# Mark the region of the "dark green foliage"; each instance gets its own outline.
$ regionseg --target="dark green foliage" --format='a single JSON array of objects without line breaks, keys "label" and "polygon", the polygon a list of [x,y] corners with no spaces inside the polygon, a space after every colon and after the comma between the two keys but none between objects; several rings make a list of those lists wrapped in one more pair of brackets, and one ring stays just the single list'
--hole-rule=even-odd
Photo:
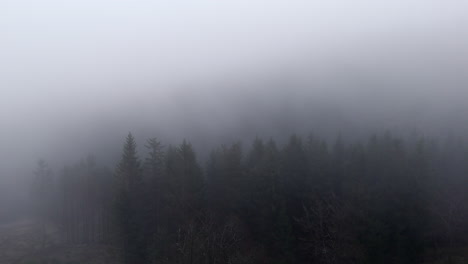
[{"label": "dark green foliage", "polygon": [[196,215],[201,205],[203,190],[203,176],[202,171],[196,159],[196,156],[191,145],[184,140],[182,144],[176,148],[170,148],[167,154],[167,163],[166,167],[167,175],[167,189],[174,209],[179,209],[179,213],[183,220],[185,218],[191,219]]},{"label": "dark green foliage", "polygon": [[[112,178],[108,170],[98,167],[92,158],[72,167],[65,168],[56,186],[47,165],[41,162],[37,171],[34,192],[43,202],[40,212],[57,212],[67,243],[108,243],[120,246],[124,263],[134,264],[145,263],[354,263],[423,263],[430,252],[444,252],[444,248],[464,248],[468,243],[468,177],[468,152],[466,147],[458,141],[450,140],[443,144],[421,138],[405,141],[388,133],[373,136],[367,141],[352,143],[339,137],[333,142],[327,142],[311,135],[305,140],[294,134],[285,145],[278,147],[273,140],[265,141],[257,137],[244,156],[240,143],[220,146],[212,152],[203,172],[191,143],[184,141],[178,146],[163,147],[157,139],[147,140],[148,154],[142,167],[137,156],[136,142],[130,133],[126,140],[121,160],[117,167],[116,177]],[[50,202],[48,188],[52,197],[59,197],[60,210],[54,210],[57,203]]]},{"label": "dark green foliage", "polygon": [[116,174],[118,183],[115,205],[116,222],[118,230],[118,239],[122,249],[124,263],[129,264],[142,264],[146,263],[146,257],[147,249],[146,236],[144,228],[145,211],[143,206],[146,202],[144,192],[142,177],[142,170],[137,156],[136,145],[133,135],[129,134],[125,143],[121,160],[118,165]]},{"label": "dark green foliage", "polygon": [[143,224],[145,228],[148,250],[148,262],[157,260],[160,256],[160,249],[163,242],[163,215],[168,214],[164,202],[164,195],[166,184],[164,180],[166,179],[165,162],[165,156],[162,144],[156,138],[152,138],[147,141],[146,147],[148,151],[144,166],[144,178],[145,187],[144,191],[147,199],[144,201],[143,208],[145,216]]},{"label": "dark green foliage", "polygon": [[212,152],[207,169],[208,193],[209,202],[211,206],[211,209],[220,214],[227,215],[240,212],[244,205],[245,200],[247,199],[246,194],[247,182],[242,163],[242,151],[240,143],[236,143],[229,146],[224,146]]},{"label": "dark green foliage", "polygon": [[111,205],[114,193],[112,192],[113,176],[111,171],[106,168],[99,167],[92,156],[88,156],[87,159],[71,167],[65,167],[62,172],[58,181],[59,189],[57,194],[59,205],[59,223],[63,231],[62,233],[63,243],[74,243],[81,244],[83,243],[108,242],[110,238],[109,236],[111,213]]}]

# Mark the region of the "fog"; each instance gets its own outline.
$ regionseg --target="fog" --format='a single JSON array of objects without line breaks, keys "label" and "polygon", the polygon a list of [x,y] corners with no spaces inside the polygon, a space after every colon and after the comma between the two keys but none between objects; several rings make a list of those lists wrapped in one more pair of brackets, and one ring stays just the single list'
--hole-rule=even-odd
[{"label": "fog", "polygon": [[[0,111],[2,147],[1,156],[2,179],[11,177],[39,157],[61,157],[73,148],[76,156],[109,147],[129,131],[143,137],[154,136],[179,139],[196,135],[201,140],[241,132],[251,136],[259,133],[274,136],[285,131],[323,131],[335,135],[341,130],[370,126],[375,129],[391,129],[398,127],[414,130],[427,128],[450,130],[447,126],[460,125],[465,121],[467,50],[467,19],[468,4],[458,1],[244,1],[153,2],[149,1],[7,1],[0,3],[0,70]],[[306,124],[298,124],[292,119],[310,116]]]},{"label": "fog", "polygon": [[31,177],[39,159],[45,159],[56,172],[91,153],[102,164],[114,169],[119,159],[125,137],[130,131],[136,137],[140,158],[146,154],[144,147],[147,138],[157,137],[166,146],[188,140],[193,144],[202,165],[208,160],[210,151],[218,145],[241,141],[248,147],[255,137],[272,138],[284,143],[293,132],[303,136],[313,133],[330,142],[340,137],[359,141],[374,133],[389,131],[405,139],[415,135],[429,138],[466,137],[468,128],[468,2],[451,0],[394,0],[390,1],[344,0],[288,1],[284,0],[188,1],[153,1],[91,0],[71,1],[49,0],[1,0],[0,5],[0,125],[0,215],[9,213],[28,195]]}]

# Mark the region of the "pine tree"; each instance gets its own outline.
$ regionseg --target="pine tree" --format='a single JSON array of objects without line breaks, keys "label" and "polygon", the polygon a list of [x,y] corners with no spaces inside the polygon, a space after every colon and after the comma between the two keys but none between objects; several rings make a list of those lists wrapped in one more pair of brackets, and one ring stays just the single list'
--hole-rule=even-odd
[{"label": "pine tree", "polygon": [[122,157],[117,167],[118,187],[117,195],[115,204],[117,223],[119,234],[119,239],[122,247],[123,259],[125,264],[144,264],[146,260],[147,243],[144,231],[144,207],[145,199],[143,190],[142,173],[139,159],[137,156],[136,144],[133,135],[129,133],[124,144]]},{"label": "pine tree", "polygon": [[164,165],[165,154],[161,142],[156,138],[151,138],[147,140],[146,146],[148,153],[145,162],[145,192],[148,199],[145,208],[145,220],[144,227],[147,233],[149,250],[148,252],[150,261],[151,263],[156,261],[156,259],[160,257],[160,252],[164,243],[162,233],[163,216],[165,212],[163,206],[164,193],[165,189],[164,187],[165,171]]},{"label": "pine tree", "polygon": [[47,240],[46,228],[47,224],[54,220],[56,216],[55,211],[55,203],[54,205],[55,197],[55,191],[54,184],[53,173],[47,162],[41,159],[38,162],[37,168],[34,172],[35,177],[34,177],[32,189],[32,193],[34,204],[33,206],[35,210],[36,216],[41,224],[41,246],[45,247]]},{"label": "pine tree", "polygon": [[219,150],[212,152],[208,167],[209,194],[212,208],[220,214],[222,215],[226,215],[240,212],[241,208],[245,206],[247,186],[248,183],[246,179],[242,162],[242,151],[240,143],[235,143],[228,147],[223,145]]},{"label": "pine tree", "polygon": [[184,140],[182,144],[178,147],[169,149],[167,154],[167,173],[168,187],[174,203],[185,220],[192,218],[196,214],[201,205],[204,183],[202,170],[197,161],[196,156],[191,144]]}]

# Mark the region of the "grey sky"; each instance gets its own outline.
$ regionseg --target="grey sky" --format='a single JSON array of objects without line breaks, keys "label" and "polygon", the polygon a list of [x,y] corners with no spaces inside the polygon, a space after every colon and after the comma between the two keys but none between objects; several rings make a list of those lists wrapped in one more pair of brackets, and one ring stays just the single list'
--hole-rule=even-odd
[{"label": "grey sky", "polygon": [[[246,93],[262,97],[265,91],[271,91],[272,86],[230,85],[219,85],[220,81],[238,76],[257,80],[286,69],[314,83],[314,76],[318,85],[305,87],[303,92],[323,97],[338,104],[360,104],[363,98],[369,101],[376,96],[404,93],[426,101],[437,100],[449,107],[454,100],[460,105],[466,97],[464,73],[467,68],[468,1],[424,0],[351,1],[341,0],[278,1],[272,0],[199,1],[47,0],[0,0],[0,114],[2,147],[0,157],[2,167],[17,167],[19,163],[5,160],[34,159],[42,155],[47,147],[59,138],[74,139],[78,144],[86,141],[95,127],[110,125],[143,116],[143,120],[160,120],[164,124],[173,124],[184,118],[185,111],[216,114],[222,118],[235,116],[242,107],[238,98]],[[353,71],[370,74],[388,85],[366,89],[361,86],[356,94],[352,86],[359,86],[359,79],[352,85],[334,84],[356,77]],[[189,108],[187,101],[197,101],[200,108]],[[131,123],[118,128],[131,129]],[[392,88],[390,80],[399,84]],[[278,96],[289,94],[283,90]],[[401,100],[396,98],[389,105]]]}]

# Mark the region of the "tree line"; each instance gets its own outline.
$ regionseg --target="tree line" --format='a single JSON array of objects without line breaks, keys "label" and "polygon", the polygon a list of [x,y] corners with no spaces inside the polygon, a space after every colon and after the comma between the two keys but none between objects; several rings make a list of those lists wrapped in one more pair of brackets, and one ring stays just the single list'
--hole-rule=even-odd
[{"label": "tree line", "polygon": [[202,264],[241,263],[422,263],[431,251],[435,254],[445,249],[468,245],[468,150],[460,140],[451,139],[441,142],[426,139],[422,137],[404,140],[385,132],[360,142],[347,142],[340,137],[331,143],[312,135],[304,138],[293,134],[286,143],[279,146],[273,139],[265,140],[256,138],[246,152],[240,142],[220,146],[213,150],[205,163],[201,164],[191,144],[185,140],[178,146],[165,146],[154,137],[145,143],[146,155],[142,158],[138,153],[134,137],[130,133],[125,140],[120,161],[114,170],[98,165],[94,158],[89,157],[74,165],[65,167],[55,175],[44,160],[39,162],[32,186],[36,216],[46,222],[55,223],[59,228],[62,242],[70,244],[104,244],[118,247],[123,264],[172,263]]}]

